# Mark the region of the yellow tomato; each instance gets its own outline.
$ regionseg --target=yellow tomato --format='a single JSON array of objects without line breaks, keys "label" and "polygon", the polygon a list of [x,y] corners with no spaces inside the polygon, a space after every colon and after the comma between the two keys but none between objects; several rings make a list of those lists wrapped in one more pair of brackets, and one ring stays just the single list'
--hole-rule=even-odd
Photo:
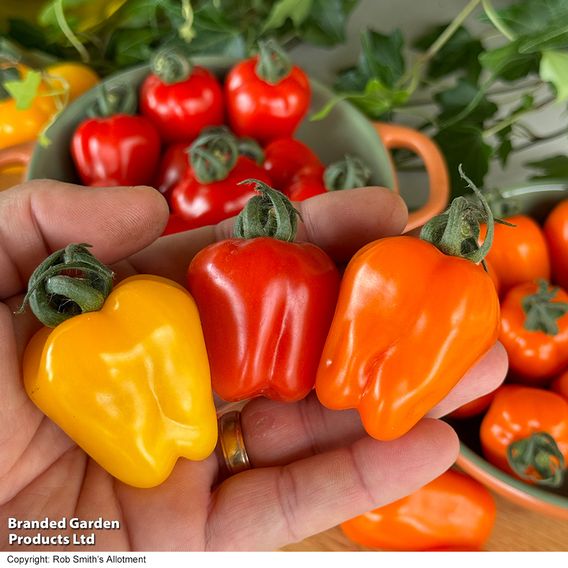
[{"label": "yellow tomato", "polygon": [[68,88],[68,101],[71,102],[88,90],[95,86],[100,80],[97,74],[88,66],[77,62],[63,62],[46,67],[44,70],[47,75],[47,80],[52,82],[52,88]]}]

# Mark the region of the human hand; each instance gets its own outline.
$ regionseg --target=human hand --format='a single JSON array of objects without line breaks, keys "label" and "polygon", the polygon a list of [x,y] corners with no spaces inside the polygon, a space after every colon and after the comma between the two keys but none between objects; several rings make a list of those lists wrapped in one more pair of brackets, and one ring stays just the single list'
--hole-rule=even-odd
[{"label": "human hand", "polygon": [[[355,411],[327,411],[313,395],[298,403],[284,404],[264,399],[253,400],[244,407],[241,417],[245,444],[253,468],[219,482],[220,465],[216,454],[199,463],[180,459],[167,482],[153,489],[138,489],[124,485],[106,473],[34,406],[23,389],[20,364],[24,348],[39,324],[31,314],[13,315],[22,300],[28,278],[41,259],[72,242],[89,242],[95,255],[114,269],[119,279],[138,272],[159,274],[185,284],[186,268],[192,256],[207,244],[229,236],[231,221],[158,240],[167,218],[167,206],[158,192],[149,188],[88,189],[52,181],[35,181],[0,193],[0,355],[3,391],[0,409],[0,514],[4,528],[8,516],[20,519],[69,518],[120,520],[121,530],[97,532],[98,550],[271,550],[302,539],[414,491],[442,473],[455,462],[458,450],[457,436],[448,425],[436,419],[459,406],[496,388],[506,373],[506,356],[501,346],[497,344],[431,413],[406,435],[394,442],[380,442],[366,436]],[[303,220],[297,239],[310,240],[323,248],[338,262],[343,262],[364,244],[380,237],[399,233],[407,222],[403,201],[390,191],[370,188],[327,194],[298,204]],[[18,548],[8,544],[3,530],[2,550]],[[330,223],[340,210],[342,214],[342,224]]]}]

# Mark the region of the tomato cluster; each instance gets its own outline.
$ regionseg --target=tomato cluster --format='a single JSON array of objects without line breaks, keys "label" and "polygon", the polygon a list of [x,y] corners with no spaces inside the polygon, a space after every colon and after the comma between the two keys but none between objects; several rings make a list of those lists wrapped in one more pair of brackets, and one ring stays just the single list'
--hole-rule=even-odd
[{"label": "tomato cluster", "polygon": [[499,338],[507,352],[509,360],[509,372],[506,383],[497,392],[486,395],[453,413],[452,418],[461,419],[486,413],[481,422],[480,437],[484,455],[494,465],[530,483],[554,486],[562,485],[568,456],[568,201],[564,200],[552,210],[542,226],[529,216],[518,214],[507,217],[496,227],[492,247],[486,259],[489,272],[500,295],[501,313],[501,326]]},{"label": "tomato cluster", "polygon": [[[292,65],[280,49],[269,42],[260,47],[259,55],[237,63],[228,73],[223,83],[209,70],[191,63],[183,54],[173,49],[163,50],[154,57],[151,71],[136,93],[125,86],[103,88],[87,119],[78,126],[72,138],[71,153],[78,175],[84,184],[94,186],[129,185],[152,185],[165,195],[172,214],[164,234],[173,233],[215,223],[238,213],[254,192],[250,186],[238,186],[239,181],[253,178],[270,184],[297,202],[333,189],[343,189],[337,175],[328,176],[331,183],[326,184],[326,169],[314,151],[292,136],[309,108],[311,91],[307,76],[298,66]],[[358,159],[347,156],[344,162],[331,167],[331,173],[343,167],[357,174],[348,176],[350,187],[367,184],[370,172]]]}]

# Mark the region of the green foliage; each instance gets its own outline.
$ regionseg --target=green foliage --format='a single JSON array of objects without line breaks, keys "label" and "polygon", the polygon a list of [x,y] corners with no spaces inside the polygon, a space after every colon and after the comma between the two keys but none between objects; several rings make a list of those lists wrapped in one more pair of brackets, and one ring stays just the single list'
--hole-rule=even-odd
[{"label": "green foliage", "polygon": [[564,155],[556,155],[554,156],[537,161],[530,162],[523,164],[527,167],[537,171],[530,179],[543,181],[548,180],[568,179],[568,156]]},{"label": "green foliage", "polygon": [[[568,97],[568,2],[564,0],[514,0],[503,10],[495,10],[489,0],[477,4],[488,11],[481,18],[489,31],[497,29],[502,36],[501,44],[487,50],[482,41],[467,28],[467,17],[479,17],[480,11],[471,15],[467,6],[450,22],[428,30],[411,45],[418,52],[410,59],[402,36],[398,30],[389,35],[369,30],[363,32],[361,38],[362,49],[357,64],[340,72],[335,83],[338,97],[315,115],[315,119],[323,117],[338,100],[347,99],[373,119],[388,117],[398,121],[398,115],[418,114],[422,122],[421,128],[433,137],[443,152],[451,175],[453,195],[461,195],[464,189],[457,168],[460,163],[476,185],[483,185],[493,159],[505,167],[512,152],[550,138],[545,134],[536,136],[522,121],[525,115],[537,111],[548,103],[565,101]],[[503,92],[503,84],[510,84],[511,94],[519,91],[519,81],[531,80],[533,89],[540,92],[539,98],[519,93],[517,104],[494,94]],[[412,95],[419,90],[423,99],[426,93],[431,97],[416,108]],[[401,164],[415,164],[407,152],[397,152]],[[553,92],[555,96],[543,98],[543,91]],[[557,136],[562,133],[561,128],[550,135]],[[526,140],[524,144],[518,144],[521,136]],[[550,175],[548,168],[543,175]]]}]

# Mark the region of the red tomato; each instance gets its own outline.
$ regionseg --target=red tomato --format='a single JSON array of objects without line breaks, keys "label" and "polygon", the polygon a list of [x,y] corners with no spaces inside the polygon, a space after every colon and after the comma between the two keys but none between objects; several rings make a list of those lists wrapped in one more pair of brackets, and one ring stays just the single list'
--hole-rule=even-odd
[{"label": "red tomato", "polygon": [[565,200],[555,207],[546,220],[544,226],[544,231],[550,251],[552,267],[553,282],[568,290],[568,200]]},{"label": "red tomato", "polygon": [[190,169],[188,150],[188,144],[181,142],[172,144],[168,147],[162,157],[159,167],[155,186],[168,200],[172,189],[189,173]]},{"label": "red tomato", "polygon": [[249,199],[256,194],[251,185],[238,185],[241,181],[251,178],[270,183],[270,179],[264,170],[252,160],[243,156],[239,156],[235,165],[226,178],[220,181],[206,183],[200,182],[191,172],[175,186],[171,194],[170,202],[173,213],[178,215],[185,220],[189,229],[217,223],[239,213]]},{"label": "red tomato", "polygon": [[274,50],[268,44],[261,47],[260,55],[237,63],[230,71],[225,82],[225,96],[229,122],[232,130],[239,136],[249,136],[264,144],[278,138],[291,137],[309,108],[311,92],[308,77],[298,66],[282,64],[280,68],[286,70],[281,74],[276,74],[276,81],[265,76],[262,63],[270,61],[277,66],[276,59],[284,56],[280,50]]},{"label": "red tomato", "polygon": [[162,234],[163,236],[177,233],[186,231],[192,228],[185,220],[178,215],[170,214],[167,224]]},{"label": "red tomato", "polygon": [[[500,293],[504,294],[515,285],[533,281],[540,278],[550,280],[550,259],[545,237],[539,225],[531,218],[525,215],[516,215],[505,219],[516,226],[512,227],[496,223],[493,242],[492,246],[486,258],[497,274],[500,285]],[[485,239],[486,228],[484,224],[481,228],[480,239]]]},{"label": "red tomato", "polygon": [[275,188],[283,192],[292,181],[293,177],[302,169],[306,174],[310,168],[315,171],[319,172],[323,167],[318,157],[307,145],[300,141],[292,138],[281,138],[272,141],[266,147],[264,151],[265,156],[263,166],[268,173],[273,182]]},{"label": "red tomato", "polygon": [[[223,400],[234,401],[259,396],[285,401],[300,400],[312,390],[321,353],[335,307],[339,286],[339,274],[332,260],[315,244],[292,242],[295,232],[294,211],[289,203],[272,216],[274,224],[266,222],[272,211],[263,202],[249,218],[255,221],[263,216],[261,228],[277,226],[284,217],[290,220],[285,226],[290,228],[280,240],[272,236],[246,236],[251,223],[245,223],[240,216],[235,226],[243,228],[242,238],[229,239],[206,247],[193,258],[188,273],[189,288],[198,306],[210,363],[213,388]],[[283,195],[266,186],[260,186],[272,191],[281,205],[285,203]],[[248,214],[259,202],[252,199],[243,215]]]},{"label": "red tomato", "polygon": [[[167,142],[190,142],[194,140],[202,129],[207,126],[223,124],[224,118],[224,107],[222,89],[216,77],[209,71],[203,67],[195,66],[191,67],[187,65],[187,60],[182,60],[178,68],[181,72],[175,75],[173,81],[166,82],[156,73],[150,74],[143,83],[140,92],[140,111],[153,122],[158,130],[162,139]],[[169,53],[170,58],[177,55]]]},{"label": "red tomato", "polygon": [[71,154],[81,181],[87,185],[106,185],[111,179],[113,185],[152,185],[160,154],[160,141],[158,133],[150,121],[143,117],[124,114],[117,114],[113,116],[88,119],[82,122],[73,135],[71,145]]}]

